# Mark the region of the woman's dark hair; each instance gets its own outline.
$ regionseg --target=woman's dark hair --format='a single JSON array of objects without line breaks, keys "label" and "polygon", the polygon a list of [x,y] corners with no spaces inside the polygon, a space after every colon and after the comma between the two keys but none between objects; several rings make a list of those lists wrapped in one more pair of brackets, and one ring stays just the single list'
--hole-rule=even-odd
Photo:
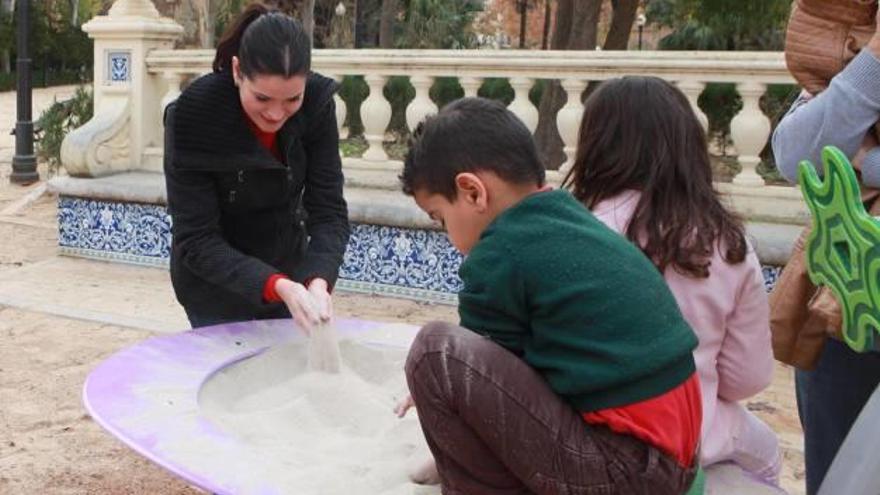
[{"label": "woman's dark hair", "polygon": [[563,182],[578,200],[590,208],[627,190],[639,191],[641,196],[625,233],[626,237],[640,247],[661,272],[671,265],[679,273],[696,278],[707,278],[714,248],[725,249],[721,256],[729,263],[740,263],[746,258],[747,246],[742,221],[723,206],[714,188],[705,132],[685,96],[670,83],[656,77],[625,77],[606,82],[587,99],[579,133],[577,153],[573,166]]},{"label": "woman's dark hair", "polygon": [[298,21],[274,9],[259,3],[254,3],[246,7],[225,32],[219,41],[213,65],[214,72],[231,71],[232,57],[238,56],[241,75],[250,78],[256,75],[278,75],[286,78],[291,76],[305,74],[310,70],[311,54],[311,41]]}]

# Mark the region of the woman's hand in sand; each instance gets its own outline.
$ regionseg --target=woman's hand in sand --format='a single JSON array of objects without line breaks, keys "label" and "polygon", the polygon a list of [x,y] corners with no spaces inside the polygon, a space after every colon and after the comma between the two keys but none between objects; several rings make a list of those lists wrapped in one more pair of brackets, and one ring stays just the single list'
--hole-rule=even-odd
[{"label": "woman's hand in sand", "polygon": [[409,409],[415,406],[413,399],[411,394],[406,394],[408,395],[397,403],[394,409],[395,414],[400,418],[404,417]]},{"label": "woman's hand in sand", "polygon": [[332,317],[332,299],[329,290],[329,284],[323,278],[316,278],[309,281],[308,290],[318,305],[319,313],[322,322],[329,321]]},{"label": "woman's hand in sand", "polygon": [[275,290],[279,297],[284,301],[294,320],[307,334],[310,334],[313,327],[321,323],[321,316],[320,303],[315,298],[310,291],[306,289],[303,285],[288,279],[281,279],[277,280]]}]

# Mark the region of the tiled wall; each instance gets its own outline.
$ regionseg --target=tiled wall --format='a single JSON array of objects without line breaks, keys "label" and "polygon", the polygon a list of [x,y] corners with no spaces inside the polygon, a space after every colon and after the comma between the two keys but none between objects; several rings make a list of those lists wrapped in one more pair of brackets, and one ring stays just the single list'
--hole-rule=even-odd
[{"label": "tiled wall", "polygon": [[[340,272],[339,288],[367,292],[373,292],[438,302],[454,303],[456,294],[462,285],[457,273],[462,258],[442,232],[365,224],[353,224],[351,237]],[[170,255],[171,233],[171,219],[163,206],[156,205],[102,201],[64,196],[59,199],[59,244],[64,254],[166,267]],[[781,268],[768,266],[763,269],[768,291],[776,282]]]}]

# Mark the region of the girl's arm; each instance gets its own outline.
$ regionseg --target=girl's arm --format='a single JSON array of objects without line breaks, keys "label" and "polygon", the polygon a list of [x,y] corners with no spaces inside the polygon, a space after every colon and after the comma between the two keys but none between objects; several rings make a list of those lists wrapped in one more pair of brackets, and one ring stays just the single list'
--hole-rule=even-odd
[{"label": "girl's arm", "polygon": [[736,401],[748,398],[766,388],[772,380],[774,361],[772,352],[769,322],[769,305],[760,265],[754,252],[750,252],[744,263],[749,266],[749,273],[739,289],[733,314],[728,318],[726,332],[716,364],[719,378],[718,396],[729,401]]}]

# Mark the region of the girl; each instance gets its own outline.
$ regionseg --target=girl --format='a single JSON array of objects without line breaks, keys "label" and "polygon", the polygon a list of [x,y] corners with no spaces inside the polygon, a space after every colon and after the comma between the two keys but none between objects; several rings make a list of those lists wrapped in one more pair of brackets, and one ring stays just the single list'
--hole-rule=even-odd
[{"label": "girl", "polygon": [[330,79],[310,72],[310,41],[301,26],[291,18],[259,4],[250,4],[219,41],[212,73],[194,81],[166,111],[165,170],[169,209],[173,220],[171,268],[172,283],[193,327],[238,320],[293,317],[305,329],[331,316],[330,291],[336,279],[349,234],[333,97],[337,84]]},{"label": "girl", "polygon": [[742,222],[724,208],[713,185],[705,134],[685,96],[671,84],[653,77],[627,77],[606,82],[585,103],[576,159],[563,184],[602,221],[637,245],[663,274],[687,320],[700,340],[694,355],[701,384],[703,411],[701,462],[704,466],[723,461],[732,461],[775,485],[781,465],[776,436],[771,429],[738,403],[765,388],[771,381],[773,369],[767,298],[759,261],[745,236]]}]

